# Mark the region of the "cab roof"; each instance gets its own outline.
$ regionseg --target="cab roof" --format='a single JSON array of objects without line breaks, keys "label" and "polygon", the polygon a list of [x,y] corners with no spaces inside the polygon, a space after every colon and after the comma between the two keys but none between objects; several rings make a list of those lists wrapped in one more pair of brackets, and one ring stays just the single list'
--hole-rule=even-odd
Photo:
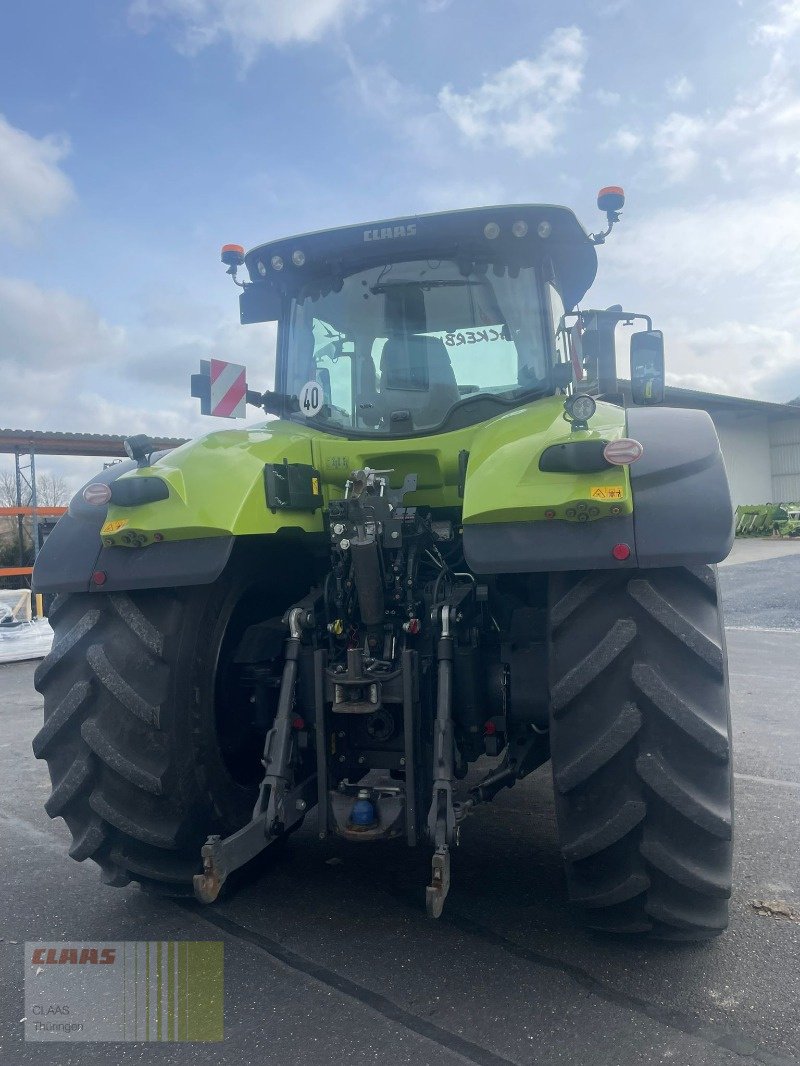
[{"label": "cab roof", "polygon": [[257,245],[244,258],[251,281],[241,295],[242,322],[265,321],[279,317],[280,298],[293,292],[321,273],[342,276],[377,263],[420,258],[446,258],[523,265],[549,257],[553,263],[556,284],[567,310],[575,306],[592,284],[598,267],[595,246],[571,210],[555,205],[525,204],[487,207],[395,218],[303,234]]}]

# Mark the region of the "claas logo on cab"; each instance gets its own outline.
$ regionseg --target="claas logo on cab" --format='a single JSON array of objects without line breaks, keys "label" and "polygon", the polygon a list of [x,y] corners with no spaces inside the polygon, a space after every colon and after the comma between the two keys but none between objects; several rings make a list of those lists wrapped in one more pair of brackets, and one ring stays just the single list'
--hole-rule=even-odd
[{"label": "claas logo on cab", "polygon": [[31,965],[66,964],[81,965],[88,964],[109,965],[114,963],[116,958],[116,948],[109,948],[85,947],[81,948],[71,947],[38,947],[32,952]]}]

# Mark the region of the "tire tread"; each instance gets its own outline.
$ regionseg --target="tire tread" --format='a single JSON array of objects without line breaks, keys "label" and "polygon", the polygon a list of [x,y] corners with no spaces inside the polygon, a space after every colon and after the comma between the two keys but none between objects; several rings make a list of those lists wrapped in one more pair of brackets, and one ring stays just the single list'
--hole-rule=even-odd
[{"label": "tire tread", "polygon": [[551,751],[560,841],[571,899],[583,908],[588,926],[608,932],[634,933],[662,939],[701,940],[718,935],[726,927],[731,884],[732,790],[729,708],[722,622],[717,603],[715,569],[699,567],[603,574],[551,575],[550,618]]}]

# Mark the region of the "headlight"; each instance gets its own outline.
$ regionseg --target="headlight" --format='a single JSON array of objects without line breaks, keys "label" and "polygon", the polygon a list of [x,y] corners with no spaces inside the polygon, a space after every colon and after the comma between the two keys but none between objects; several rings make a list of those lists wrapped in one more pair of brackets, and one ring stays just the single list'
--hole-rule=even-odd
[{"label": "headlight", "polygon": [[567,398],[564,405],[566,413],[574,422],[585,423],[596,413],[596,401],[590,396],[586,394],[575,394]]},{"label": "headlight", "polygon": [[125,451],[129,458],[135,461],[141,465],[146,465],[146,461],[148,457],[155,449],[152,439],[142,433],[125,439],[123,445]]}]

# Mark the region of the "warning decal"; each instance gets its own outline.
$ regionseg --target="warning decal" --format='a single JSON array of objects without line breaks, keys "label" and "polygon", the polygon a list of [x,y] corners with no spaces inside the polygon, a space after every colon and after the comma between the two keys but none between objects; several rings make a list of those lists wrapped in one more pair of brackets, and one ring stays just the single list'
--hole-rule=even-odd
[{"label": "warning decal", "polygon": [[597,500],[620,500],[625,498],[625,490],[623,486],[599,486],[590,488],[590,498]]},{"label": "warning decal", "polygon": [[119,519],[108,521],[101,527],[101,534],[113,534],[125,527],[128,523],[129,519]]},{"label": "warning decal", "polygon": [[218,417],[243,418],[246,413],[246,370],[244,366],[214,359],[210,359],[210,400],[211,414]]}]

